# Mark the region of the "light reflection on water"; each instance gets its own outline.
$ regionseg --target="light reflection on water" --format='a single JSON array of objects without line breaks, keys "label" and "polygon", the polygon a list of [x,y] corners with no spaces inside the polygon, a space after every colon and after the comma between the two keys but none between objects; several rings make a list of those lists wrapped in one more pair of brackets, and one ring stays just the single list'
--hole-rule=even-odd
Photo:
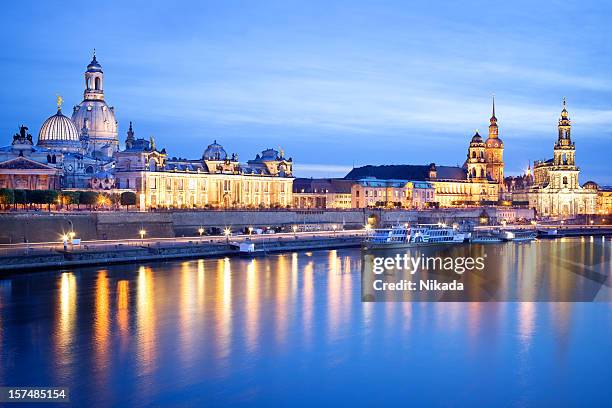
[{"label": "light reflection on water", "polygon": [[[80,405],[176,406],[184,402],[196,405],[210,403],[221,405],[232,402],[317,404],[335,401],[364,405],[406,401],[400,390],[406,390],[414,403],[488,405],[497,397],[507,405],[523,405],[531,401],[576,405],[603,405],[600,395],[576,392],[581,387],[603,387],[612,358],[609,353],[612,330],[612,311],[609,303],[416,303],[404,302],[360,303],[361,259],[359,250],[350,249],[277,255],[253,259],[226,258],[81,269],[56,273],[40,273],[0,280],[0,384],[72,386],[72,399]],[[501,289],[517,284],[523,291],[570,291],[573,280],[564,275],[567,265],[557,254],[568,249],[558,241],[498,248],[504,263],[515,268],[512,275],[502,277]],[[575,248],[575,259],[586,256],[609,276],[609,256],[586,251],[583,245],[596,245],[588,239]],[[553,260],[554,282],[542,280],[538,273],[542,256]]]}]

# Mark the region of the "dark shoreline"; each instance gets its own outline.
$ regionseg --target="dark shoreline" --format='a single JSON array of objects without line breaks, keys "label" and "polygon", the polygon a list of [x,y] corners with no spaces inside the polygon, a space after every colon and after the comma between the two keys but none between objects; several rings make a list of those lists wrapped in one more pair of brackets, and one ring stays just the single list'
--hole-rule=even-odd
[{"label": "dark shoreline", "polygon": [[[236,248],[228,244],[205,244],[189,242],[182,245],[175,245],[171,247],[157,246],[157,245],[96,251],[54,251],[47,254],[21,255],[0,257],[0,278],[31,272],[59,270],[74,267],[83,267],[114,264],[123,264],[127,263],[200,258],[208,258],[224,256],[243,256]],[[314,250],[359,247],[361,243],[361,237],[339,237],[335,238],[315,238],[288,240],[276,240],[272,242],[267,242],[264,249],[256,243],[257,252],[252,256],[259,256],[268,253],[278,253],[302,250]]]}]

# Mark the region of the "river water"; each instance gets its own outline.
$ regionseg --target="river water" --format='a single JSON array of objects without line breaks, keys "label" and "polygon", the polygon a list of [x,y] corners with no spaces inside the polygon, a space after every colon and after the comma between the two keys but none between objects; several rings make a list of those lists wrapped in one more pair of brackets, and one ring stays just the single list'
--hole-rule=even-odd
[{"label": "river water", "polygon": [[[85,268],[8,277],[0,279],[0,386],[68,386],[74,406],[133,406],[315,405],[364,406],[388,404],[443,406],[609,406],[610,373],[612,369],[612,305],[608,302],[553,303],[487,302],[397,302],[361,303],[361,256],[359,248],[338,250],[290,253],[251,260],[235,258],[195,260]],[[541,257],[554,249],[548,241],[523,244],[518,265],[537,274],[539,263],[529,257]],[[610,276],[610,239],[590,238],[574,241],[577,252],[595,246],[606,255],[594,266],[599,274]],[[532,278],[530,285],[547,285],[551,283]],[[508,257],[516,257],[516,251],[508,251]]]}]

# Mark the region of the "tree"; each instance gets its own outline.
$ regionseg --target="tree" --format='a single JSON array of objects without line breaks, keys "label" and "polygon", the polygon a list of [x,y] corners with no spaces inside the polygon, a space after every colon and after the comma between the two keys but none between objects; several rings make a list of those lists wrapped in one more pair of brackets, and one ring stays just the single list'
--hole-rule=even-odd
[{"label": "tree", "polygon": [[18,190],[14,190],[14,203],[16,204],[20,204],[24,205],[28,203],[26,190],[20,189],[16,189]]},{"label": "tree", "polygon": [[110,193],[110,201],[113,206],[113,207],[117,208],[117,206],[121,204],[121,194],[115,193]]},{"label": "tree", "polygon": [[1,189],[0,190],[0,203],[4,206],[8,206],[14,204],[15,200],[14,190],[10,189],[3,188]]},{"label": "tree", "polygon": [[80,192],[76,191],[68,191],[70,192],[66,192],[62,193],[63,196],[66,204],[69,205],[77,205],[77,209],[80,204]]},{"label": "tree", "polygon": [[137,197],[135,193],[133,192],[122,192],[120,198],[121,205],[125,205],[127,209],[131,205],[136,205]]},{"label": "tree", "polygon": [[88,208],[91,208],[91,206],[96,204],[97,202],[97,198],[98,194],[96,192],[90,191],[81,191],[80,193],[79,202],[88,206]]}]

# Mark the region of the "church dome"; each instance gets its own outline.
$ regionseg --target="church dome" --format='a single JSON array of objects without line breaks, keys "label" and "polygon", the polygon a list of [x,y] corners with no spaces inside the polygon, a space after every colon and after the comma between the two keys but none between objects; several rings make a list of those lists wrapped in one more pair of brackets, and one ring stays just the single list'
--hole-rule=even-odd
[{"label": "church dome", "polygon": [[41,127],[38,137],[37,145],[49,148],[61,148],[65,147],[80,148],[81,146],[78,132],[75,124],[58,109],[57,113],[46,120]]},{"label": "church dome", "polygon": [[483,143],[483,139],[482,138],[477,131],[472,138],[471,141],[471,143],[477,143],[475,144],[482,143]]},{"label": "church dome", "polygon": [[489,148],[503,148],[503,142],[499,137],[497,138],[488,138],[486,141],[486,147]]},{"label": "church dome", "polygon": [[213,144],[208,145],[207,149],[204,152],[202,156],[203,160],[223,160],[227,159],[227,154],[223,147],[214,140]]},{"label": "church dome", "polygon": [[87,71],[90,72],[102,72],[102,68],[98,61],[97,61],[95,53],[94,53],[92,61],[91,61],[87,67]]},{"label": "church dome", "polygon": [[113,108],[108,106],[104,100],[85,100],[73,109],[72,120],[79,131],[86,127],[88,134],[92,140],[99,139],[97,142],[100,146],[106,143],[118,141],[118,124],[116,120]]}]

